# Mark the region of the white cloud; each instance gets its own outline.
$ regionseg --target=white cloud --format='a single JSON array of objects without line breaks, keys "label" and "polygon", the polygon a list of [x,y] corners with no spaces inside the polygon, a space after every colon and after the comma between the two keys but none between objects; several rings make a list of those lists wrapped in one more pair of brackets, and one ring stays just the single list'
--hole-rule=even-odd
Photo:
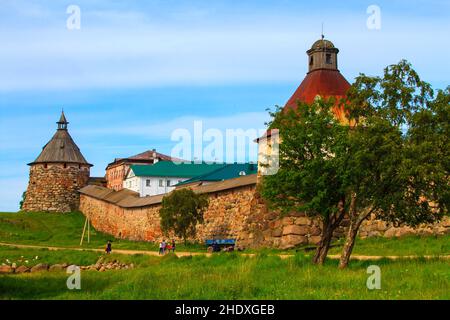
[{"label": "white cloud", "polygon": [[[264,12],[256,12],[245,20],[239,13],[233,18],[211,21],[215,14],[201,8],[186,12],[172,10],[169,23],[152,12],[97,8],[95,10],[83,9],[81,31],[69,31],[65,29],[65,16],[54,11],[44,12],[50,17],[47,25],[4,28],[0,33],[0,40],[3,45],[0,54],[0,90],[72,89],[83,88],[118,88],[175,85],[283,82],[300,79],[306,71],[306,51],[311,43],[318,37],[320,32],[312,27],[325,18],[327,37],[333,40],[341,50],[340,63],[342,71],[352,77],[361,72],[380,72],[386,64],[397,62],[401,58],[408,58],[424,69],[424,75],[442,80],[442,64],[429,62],[433,52],[428,49],[435,46],[438,40],[441,50],[449,49],[449,44],[443,40],[448,32],[445,22],[429,18],[419,21],[391,16],[383,9],[383,22],[381,31],[367,31],[365,12],[337,12],[333,15],[309,15],[305,12],[269,15]],[[39,12],[41,7],[27,10]]]}]

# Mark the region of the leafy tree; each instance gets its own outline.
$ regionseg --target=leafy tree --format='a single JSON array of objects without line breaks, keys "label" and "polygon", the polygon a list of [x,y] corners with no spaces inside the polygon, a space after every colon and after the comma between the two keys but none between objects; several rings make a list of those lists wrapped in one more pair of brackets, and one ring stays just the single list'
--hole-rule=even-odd
[{"label": "leafy tree", "polygon": [[269,127],[279,129],[281,143],[279,147],[279,161],[280,167],[276,175],[264,176],[261,186],[261,195],[267,199],[271,208],[280,210],[282,215],[291,212],[306,212],[309,217],[319,217],[322,225],[322,232],[320,241],[313,259],[315,263],[322,264],[326,257],[334,230],[339,226],[347,211],[347,194],[343,188],[339,174],[342,164],[342,159],[332,155],[343,153],[339,150],[346,146],[342,144],[348,131],[348,127],[339,125],[332,112],[333,100],[328,101],[320,99],[311,104],[299,103],[296,110],[283,110],[279,107],[275,113],[271,113],[273,119]]},{"label": "leafy tree", "polygon": [[196,232],[196,225],[203,222],[203,214],[208,205],[208,200],[206,196],[197,194],[189,188],[175,190],[163,198],[162,202],[162,206],[159,212],[161,220],[160,219],[161,229],[166,233],[172,230],[177,237],[183,238],[185,245],[188,237],[194,237]]},{"label": "leafy tree", "polygon": [[448,213],[449,199],[449,171],[450,165],[449,124],[449,87],[444,91],[440,90],[433,100],[433,91],[428,83],[423,82],[408,62],[404,61],[387,67],[382,78],[360,75],[348,93],[345,103],[349,111],[348,116],[355,124],[347,138],[348,147],[347,151],[348,165],[343,167],[340,176],[345,177],[344,185],[351,199],[349,210],[350,224],[339,264],[339,268],[345,268],[348,264],[359,228],[364,220],[373,214],[378,218],[398,225],[402,223],[415,226],[421,223],[430,223],[435,222]]},{"label": "leafy tree", "polygon": [[300,103],[295,111],[278,111],[272,114],[273,120],[270,125],[279,129],[281,142],[280,149],[280,169],[276,175],[265,177],[262,184],[262,194],[272,206],[284,212],[301,211],[321,219],[323,232],[314,259],[315,263],[324,263],[333,232],[345,216],[349,217],[350,223],[340,261],[341,269],[347,266],[361,223],[372,214],[379,218],[396,224],[405,223],[413,226],[425,222],[433,222],[448,213],[449,195],[449,144],[448,140],[449,90],[439,91],[435,100],[430,85],[422,81],[408,62],[402,61],[396,65],[387,67],[382,78],[360,75],[350,89],[345,100],[340,102],[345,109],[349,125],[339,124],[332,114],[333,101],[318,100],[311,104]]},{"label": "leafy tree", "polygon": [[25,202],[26,196],[26,192],[23,192],[22,194],[22,198],[20,202],[19,201],[19,206],[20,210],[22,210],[24,202]]}]

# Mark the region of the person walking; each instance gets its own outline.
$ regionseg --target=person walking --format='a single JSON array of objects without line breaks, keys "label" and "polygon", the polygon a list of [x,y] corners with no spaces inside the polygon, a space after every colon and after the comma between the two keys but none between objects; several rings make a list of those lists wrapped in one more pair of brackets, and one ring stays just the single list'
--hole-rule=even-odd
[{"label": "person walking", "polygon": [[163,246],[163,242],[160,242],[159,247],[159,255],[165,254],[164,253]]},{"label": "person walking", "polygon": [[112,244],[111,240],[108,240],[107,245],[105,249],[106,254],[110,254],[112,250]]},{"label": "person walking", "polygon": [[174,253],[175,252],[176,244],[174,238],[172,241],[172,252]]},{"label": "person walking", "polygon": [[167,243],[166,243],[164,239],[162,242],[162,254],[165,254],[166,252]]}]

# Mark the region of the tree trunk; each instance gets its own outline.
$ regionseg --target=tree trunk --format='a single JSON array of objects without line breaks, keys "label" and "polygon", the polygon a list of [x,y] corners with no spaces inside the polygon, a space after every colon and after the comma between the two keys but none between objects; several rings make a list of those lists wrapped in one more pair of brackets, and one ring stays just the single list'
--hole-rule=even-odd
[{"label": "tree trunk", "polygon": [[358,216],[352,218],[350,224],[347,234],[344,246],[341,255],[339,265],[339,269],[343,269],[347,267],[349,263],[351,254],[354,246],[357,234],[362,223],[373,211],[373,209],[369,211]]},{"label": "tree trunk", "polygon": [[328,226],[323,228],[321,239],[316,250],[316,252],[312,261],[316,264],[323,265],[329,249],[332,237],[333,230],[329,227],[330,225],[329,223]]},{"label": "tree trunk", "polygon": [[345,215],[345,198],[339,202],[338,207],[338,212],[330,218],[324,220],[322,224],[322,230],[321,239],[319,243],[315,254],[313,259],[313,263],[323,265],[324,262],[328,253],[334,231],[340,224]]},{"label": "tree trunk", "polygon": [[352,219],[347,234],[345,242],[342,253],[340,258],[339,267],[341,269],[346,268],[348,265],[353,248],[355,243],[356,237],[358,233],[359,227],[364,219],[360,219],[360,221],[357,221],[357,219]]}]

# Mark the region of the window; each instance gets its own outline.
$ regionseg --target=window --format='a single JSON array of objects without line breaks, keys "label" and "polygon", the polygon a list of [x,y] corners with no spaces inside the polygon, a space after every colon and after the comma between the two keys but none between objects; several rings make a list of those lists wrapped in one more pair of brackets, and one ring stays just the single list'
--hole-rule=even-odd
[{"label": "window", "polygon": [[163,181],[161,178],[159,181],[159,187],[163,187]]},{"label": "window", "polygon": [[331,60],[331,54],[326,54],[326,62],[327,64],[331,64],[332,63]]},{"label": "window", "polygon": [[150,187],[151,183],[151,181],[152,180],[148,179],[146,181],[146,187]]},{"label": "window", "polygon": [[313,64],[313,56],[310,57],[309,65],[312,66]]},{"label": "window", "polygon": [[169,187],[170,187],[170,183],[171,181],[170,180],[166,180],[166,186]]}]

